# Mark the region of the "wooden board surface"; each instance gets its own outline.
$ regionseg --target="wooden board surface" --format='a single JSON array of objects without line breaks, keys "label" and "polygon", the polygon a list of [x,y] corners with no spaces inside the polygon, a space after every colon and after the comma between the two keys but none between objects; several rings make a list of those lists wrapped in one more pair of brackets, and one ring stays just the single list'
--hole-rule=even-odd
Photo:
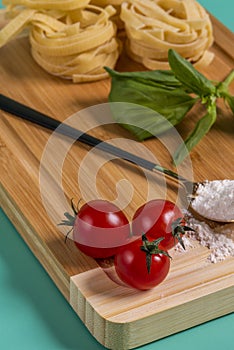
[{"label": "wooden board surface", "polygon": [[[119,285],[107,276],[113,273],[112,269],[105,269],[96,261],[82,254],[75,248],[72,239],[64,244],[64,236],[53,221],[41,199],[41,163],[44,158],[51,132],[26,122],[0,111],[0,162],[1,166],[0,179],[0,202],[3,209],[65,297],[93,335],[106,347],[116,349],[126,349],[135,347],[234,311],[233,287],[234,258],[229,258],[220,263],[214,264],[207,262],[208,250],[198,245],[182,254],[174,252],[171,270],[166,280],[152,291],[140,292]],[[0,49],[0,71],[1,81],[0,92],[62,121],[84,108],[106,102],[110,86],[109,80],[88,84],[76,85],[47,74],[32,60],[27,38],[18,38]],[[147,179],[141,169],[120,160],[106,162],[102,155],[96,155],[99,162],[105,164],[99,169],[96,184],[100,196],[113,201],[117,195],[131,195],[131,185],[133,190],[133,196],[124,210],[130,220],[136,208],[147,199],[149,185],[151,198],[163,195],[170,199],[182,201],[181,195],[174,186],[168,184],[166,193],[162,191],[162,178],[148,174]],[[191,154],[192,168],[195,180],[233,178],[234,168],[233,161],[234,139],[233,116],[223,104],[220,108],[217,123]],[[93,181],[92,174],[94,163],[84,162],[86,156],[90,155],[90,147],[75,143],[67,153],[62,168],[62,185],[69,206],[69,199],[93,195]],[[212,17],[214,28],[215,42],[212,49],[216,58],[204,72],[209,79],[222,80],[234,67],[233,34]],[[60,215],[62,208],[55,191],[60,186],[55,176],[58,165],[58,160],[56,155],[47,165],[46,171],[50,204],[53,212]],[[173,169],[168,151],[159,140],[153,139],[144,142],[140,148],[134,143],[127,142],[127,148],[141,152],[141,147],[146,146],[163,166]],[[134,140],[130,134],[119,126],[108,124],[94,128],[89,132],[102,139],[127,138]],[[179,132],[184,138],[203,111],[203,107],[197,107],[178,127]],[[142,69],[123,54],[117,66],[119,70]],[[86,166],[82,187],[77,179],[81,163]],[[69,140],[60,140],[56,145],[57,154],[61,153]],[[77,114],[79,128],[86,127],[85,118]],[[184,172],[192,170],[183,165],[179,170]],[[126,186],[126,179],[132,184]],[[115,186],[119,182],[119,190]]]}]

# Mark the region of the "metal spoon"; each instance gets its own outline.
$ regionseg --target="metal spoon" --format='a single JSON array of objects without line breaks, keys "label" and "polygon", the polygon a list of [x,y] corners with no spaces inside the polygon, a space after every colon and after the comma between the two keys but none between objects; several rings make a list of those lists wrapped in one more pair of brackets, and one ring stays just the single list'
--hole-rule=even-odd
[{"label": "metal spoon", "polygon": [[193,215],[201,220],[204,220],[211,226],[217,225],[217,223],[224,225],[224,224],[234,222],[234,219],[230,220],[222,220],[206,217],[200,213],[197,212],[192,206],[192,202],[196,195],[199,184],[203,184],[203,182],[192,182],[172,171],[152,162],[110,144],[72,127],[37,111],[10,98],[0,94],[0,109],[19,117],[27,120],[51,130],[55,130],[63,135],[68,136],[76,140],[89,145],[93,147],[97,147],[101,150],[138,165],[153,172],[162,173],[167,177],[176,181],[184,187],[189,201],[189,209]]}]

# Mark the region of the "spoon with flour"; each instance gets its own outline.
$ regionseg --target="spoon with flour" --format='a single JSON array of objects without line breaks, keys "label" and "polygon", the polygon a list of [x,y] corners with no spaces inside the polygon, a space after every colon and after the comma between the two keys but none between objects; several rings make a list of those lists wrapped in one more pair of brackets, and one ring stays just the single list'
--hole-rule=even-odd
[{"label": "spoon with flour", "polygon": [[190,203],[190,207],[191,211],[200,216],[216,222],[223,223],[230,222],[228,223],[234,222],[234,180],[224,179],[226,180],[217,180],[209,181],[207,180],[201,183],[198,183],[195,191],[194,196]]},{"label": "spoon with flour", "polygon": [[0,94],[0,109],[21,118],[74,139],[78,141],[94,147],[132,163],[140,166],[153,172],[162,173],[171,179],[175,180],[185,188],[189,204],[189,208],[192,213],[200,219],[205,221],[223,224],[234,222],[234,180],[219,180],[199,182],[192,182],[172,171],[132,153],[124,150],[92,136],[46,115],[33,109],[10,98]]}]

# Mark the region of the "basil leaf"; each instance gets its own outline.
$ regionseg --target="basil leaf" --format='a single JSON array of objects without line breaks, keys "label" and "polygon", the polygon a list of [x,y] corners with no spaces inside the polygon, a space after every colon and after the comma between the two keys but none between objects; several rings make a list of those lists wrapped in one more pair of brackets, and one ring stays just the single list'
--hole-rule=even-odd
[{"label": "basil leaf", "polygon": [[[121,111],[117,108],[113,108],[113,118],[119,123],[132,132],[139,140],[143,140],[153,135],[157,135],[167,130],[180,122],[198,99],[192,97],[181,89],[173,89],[173,90],[148,84],[148,81],[141,81],[130,77],[126,77],[121,74],[113,74],[112,79],[111,90],[109,94],[109,102],[127,102],[126,106],[122,105],[121,107]],[[149,108],[148,112],[140,110],[140,106]],[[128,105],[131,104],[139,105],[138,109],[134,106]],[[151,129],[151,132],[146,131]]]},{"label": "basil leaf", "polygon": [[120,124],[135,135],[139,141],[141,141],[150,137],[155,136],[166,131],[172,127],[172,124],[164,117],[159,113],[150,108],[148,108],[138,104],[123,102],[110,103],[110,108],[113,116],[116,122]]},{"label": "basil leaf", "polygon": [[170,66],[176,77],[179,81],[190,89],[199,96],[203,98],[207,95],[214,94],[216,93],[216,88],[209,79],[207,79],[204,75],[197,71],[189,61],[179,55],[175,50],[169,49],[168,54],[168,59]]},{"label": "basil leaf", "polygon": [[184,143],[181,144],[173,156],[173,158],[175,165],[177,165],[183,161],[183,160],[193,148],[194,146],[198,144],[198,143],[209,130],[216,120],[217,113],[216,108],[216,104],[214,103],[208,107],[208,111],[206,115],[201,118],[197,123],[194,129],[190,135],[187,138]]},{"label": "basil leaf", "polygon": [[128,78],[133,79],[139,81],[148,85],[158,86],[168,88],[176,88],[182,86],[181,82],[177,79],[176,78],[174,74],[171,70],[155,70],[151,71],[133,72],[121,72],[121,73],[111,69],[108,67],[104,67],[111,77]]}]

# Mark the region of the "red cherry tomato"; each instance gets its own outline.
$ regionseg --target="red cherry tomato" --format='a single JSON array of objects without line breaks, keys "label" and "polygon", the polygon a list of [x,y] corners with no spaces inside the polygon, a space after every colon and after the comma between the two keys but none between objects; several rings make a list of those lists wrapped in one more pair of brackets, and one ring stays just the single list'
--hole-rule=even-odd
[{"label": "red cherry tomato", "polygon": [[128,219],[123,212],[114,204],[106,200],[97,199],[99,200],[93,200],[83,205],[77,213],[74,224],[73,231],[73,238],[76,245],[82,252],[94,258],[104,258],[112,256],[116,253],[119,247],[127,243],[130,236],[130,227]]},{"label": "red cherry tomato", "polygon": [[[142,290],[147,290],[152,288],[156,286],[164,280],[167,275],[169,271],[170,265],[170,257],[161,253],[157,253],[157,248],[155,255],[153,252],[152,254],[148,253],[141,248],[143,245],[142,239],[136,239],[136,240],[120,248],[118,252],[115,256],[115,269],[117,274],[122,281],[128,285],[134,288]],[[147,261],[151,260],[150,261],[150,269],[148,269]]]},{"label": "red cherry tomato", "polygon": [[132,229],[133,235],[142,235],[144,232],[149,240],[154,240],[160,237],[165,237],[159,244],[159,248],[164,250],[168,250],[175,246],[179,240],[183,246],[183,243],[181,237],[186,229],[188,231],[188,227],[184,226],[183,214],[179,208],[175,204],[170,201],[161,199],[156,199],[148,202],[138,208],[134,215],[132,223]]}]

